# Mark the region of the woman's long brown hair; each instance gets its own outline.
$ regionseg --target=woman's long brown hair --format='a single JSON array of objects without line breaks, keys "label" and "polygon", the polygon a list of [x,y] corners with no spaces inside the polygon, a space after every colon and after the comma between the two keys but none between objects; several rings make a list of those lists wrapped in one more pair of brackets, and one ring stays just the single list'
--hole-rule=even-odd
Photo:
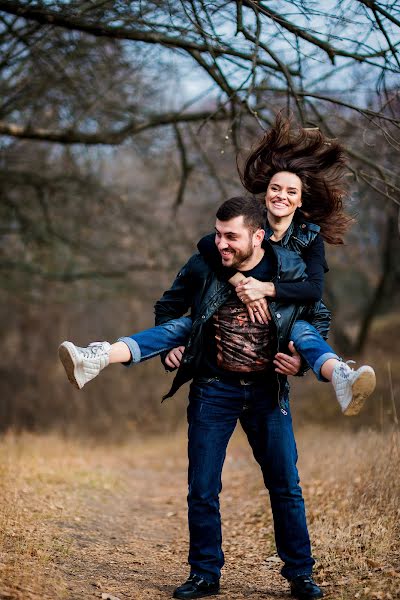
[{"label": "woman's long brown hair", "polygon": [[347,159],[343,146],[336,140],[327,138],[317,129],[292,129],[290,119],[278,114],[274,125],[255,146],[246,158],[242,167],[238,167],[240,177],[245,189],[254,194],[265,194],[272,176],[278,172],[287,171],[296,174],[302,182],[302,207],[297,210],[303,218],[320,226],[323,238],[330,244],[342,244],[344,234],[352,220],[343,210],[343,201],[348,194],[345,182]]}]

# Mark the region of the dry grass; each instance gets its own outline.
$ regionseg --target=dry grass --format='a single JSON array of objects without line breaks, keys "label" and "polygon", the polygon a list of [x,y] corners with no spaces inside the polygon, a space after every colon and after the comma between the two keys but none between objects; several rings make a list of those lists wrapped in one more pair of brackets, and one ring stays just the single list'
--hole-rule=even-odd
[{"label": "dry grass", "polygon": [[328,384],[317,383],[313,374],[309,373],[305,378],[297,377],[291,378],[292,394],[292,412],[295,416],[296,422],[304,424],[308,423],[323,424],[328,427],[334,425],[341,429],[346,427],[348,431],[363,428],[379,429],[381,432],[391,426],[400,415],[400,397],[398,393],[400,386],[400,314],[395,313],[381,317],[375,321],[366,349],[362,356],[345,356],[344,359],[355,359],[358,367],[362,364],[369,364],[375,369],[377,380],[377,387],[371,398],[367,401],[360,415],[355,419],[348,419],[344,420],[334,394],[332,386]]},{"label": "dry grass", "polygon": [[0,561],[0,598],[42,598],[50,600],[69,597],[66,580],[59,568],[71,550],[71,539],[61,537],[57,525],[61,520],[78,525],[87,510],[86,501],[95,489],[107,490],[115,484],[114,478],[105,470],[96,468],[96,454],[72,442],[49,436],[38,437],[26,434],[19,436],[9,434],[0,443],[0,494],[1,498],[0,529],[1,556]]},{"label": "dry grass", "polygon": [[[186,574],[185,453],[184,432],[177,436],[138,440],[119,446],[91,446],[50,436],[8,435],[0,443],[1,500],[0,525],[1,552],[0,565],[0,599],[63,599],[100,597],[103,590],[122,598],[169,598],[172,586]],[[300,470],[317,565],[316,578],[324,585],[329,597],[336,599],[394,599],[400,597],[399,491],[399,434],[362,431],[355,433],[312,427],[298,431]],[[227,564],[224,571],[225,598],[286,598],[286,588],[278,575],[279,567],[274,556],[271,519],[261,479],[242,434],[236,434],[230,447],[224,477],[224,492],[222,496]],[[253,582],[251,589],[244,580]]]},{"label": "dry grass", "polygon": [[300,453],[305,496],[308,507],[308,516],[315,554],[318,558],[317,573],[319,581],[328,589],[340,584],[341,593],[335,591],[334,598],[400,598],[400,481],[399,477],[400,455],[400,437],[398,431],[383,435],[372,431],[361,431],[356,434],[322,430],[319,436],[313,428],[302,432],[300,439]]}]

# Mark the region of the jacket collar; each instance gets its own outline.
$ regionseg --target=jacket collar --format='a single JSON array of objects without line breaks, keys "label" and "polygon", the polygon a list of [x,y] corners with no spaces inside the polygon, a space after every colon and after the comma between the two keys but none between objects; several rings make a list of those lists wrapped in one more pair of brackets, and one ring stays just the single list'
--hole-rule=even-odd
[{"label": "jacket collar", "polygon": [[[287,245],[292,234],[295,226],[294,220],[293,219],[289,227],[285,233],[285,234],[281,240],[282,247]],[[264,241],[268,241],[273,234],[273,231],[268,222],[266,224]]]}]

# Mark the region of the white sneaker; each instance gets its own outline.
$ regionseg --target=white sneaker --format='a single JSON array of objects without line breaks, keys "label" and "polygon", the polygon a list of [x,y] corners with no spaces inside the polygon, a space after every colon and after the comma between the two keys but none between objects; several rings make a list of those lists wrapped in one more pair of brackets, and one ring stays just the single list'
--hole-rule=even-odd
[{"label": "white sneaker", "polygon": [[344,415],[349,416],[358,414],[369,395],[374,391],[376,383],[376,378],[374,370],[369,366],[362,366],[354,371],[346,362],[339,362],[334,368],[332,376],[332,383],[335,390],[336,396]]},{"label": "white sneaker", "polygon": [[65,341],[60,346],[58,351],[60,359],[64,367],[69,380],[77,389],[82,389],[85,384],[97,376],[103,368],[109,364],[109,352],[111,345],[107,342],[93,342],[87,348],[78,347],[69,341]]}]

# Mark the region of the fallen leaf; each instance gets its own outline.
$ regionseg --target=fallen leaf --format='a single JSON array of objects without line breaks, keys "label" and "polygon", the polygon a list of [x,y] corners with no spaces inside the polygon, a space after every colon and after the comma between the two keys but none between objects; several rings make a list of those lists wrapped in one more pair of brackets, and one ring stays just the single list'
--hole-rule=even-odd
[{"label": "fallen leaf", "polygon": [[281,563],[281,559],[277,556],[270,556],[265,559],[265,562]]},{"label": "fallen leaf", "polygon": [[110,594],[106,593],[102,593],[101,598],[103,600],[120,600],[119,598]]},{"label": "fallen leaf", "polygon": [[92,586],[97,588],[101,588],[102,586],[99,582],[93,581],[91,583]]},{"label": "fallen leaf", "polygon": [[390,569],[386,571],[385,572],[392,577],[400,578],[400,573],[395,571],[394,569]]}]

